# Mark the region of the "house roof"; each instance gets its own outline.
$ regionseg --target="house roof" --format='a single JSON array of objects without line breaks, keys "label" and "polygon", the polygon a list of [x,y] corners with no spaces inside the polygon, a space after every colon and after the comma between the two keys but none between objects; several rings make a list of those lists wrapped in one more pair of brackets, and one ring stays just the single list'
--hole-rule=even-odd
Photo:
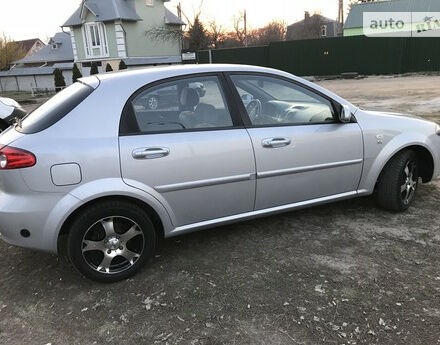
[{"label": "house roof", "polygon": [[97,21],[109,21],[116,20],[139,21],[143,19],[136,13],[134,0],[84,0],[79,7],[63,25],[63,27],[82,25],[86,10],[89,10],[97,19]]},{"label": "house roof", "polygon": [[[24,58],[20,60],[13,62],[17,64],[36,63],[41,63],[61,61],[73,61],[74,59],[72,45],[70,35],[69,33],[60,32],[55,34],[55,36],[50,39],[49,44],[43,47],[32,55]],[[53,45],[55,42],[57,45],[57,49],[53,49]]]},{"label": "house roof", "polygon": [[[314,14],[310,16],[308,20],[320,19],[319,20],[321,21],[319,22],[328,23],[336,22],[335,20],[328,18],[319,14]],[[288,26],[289,27],[302,26],[305,22],[306,20],[304,19],[300,21],[299,21]]]},{"label": "house roof", "polygon": [[11,69],[7,71],[0,71],[0,77],[8,77],[21,76],[44,75],[52,75],[55,69],[57,68],[61,70],[72,70],[73,66],[73,63],[67,63],[65,64],[54,64],[53,66],[37,67],[19,67]]},{"label": "house roof", "polygon": [[28,52],[32,49],[35,44],[35,43],[39,42],[43,45],[45,44],[38,38],[32,38],[34,39],[29,39],[25,40],[17,41],[14,42],[22,47],[24,51]]},{"label": "house roof", "polygon": [[356,4],[352,6],[344,26],[345,29],[354,28],[359,28],[363,27],[363,13],[366,12],[440,12],[440,0],[385,0],[383,1],[369,2]]},{"label": "house roof", "polygon": [[[87,10],[91,12],[97,19],[96,20],[101,22],[117,20],[134,21],[141,21],[142,19],[137,13],[135,7],[135,0],[84,0],[77,10],[72,15],[63,25],[63,27],[78,26],[83,24],[83,19]],[[185,25],[182,21],[170,11],[166,8],[165,15],[165,20],[166,24],[175,25]],[[170,0],[163,0],[164,2]]]},{"label": "house roof", "polygon": [[166,9],[165,12],[165,23],[171,25],[186,25],[180,18],[170,11],[171,10]]}]

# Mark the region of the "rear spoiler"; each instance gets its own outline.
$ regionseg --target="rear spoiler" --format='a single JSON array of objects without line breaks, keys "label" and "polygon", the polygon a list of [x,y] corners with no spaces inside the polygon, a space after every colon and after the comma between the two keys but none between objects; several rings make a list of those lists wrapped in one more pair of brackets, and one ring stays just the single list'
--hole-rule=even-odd
[{"label": "rear spoiler", "polygon": [[100,82],[99,78],[94,75],[92,76],[86,77],[78,79],[78,83],[79,82],[92,88],[95,89],[99,86]]}]

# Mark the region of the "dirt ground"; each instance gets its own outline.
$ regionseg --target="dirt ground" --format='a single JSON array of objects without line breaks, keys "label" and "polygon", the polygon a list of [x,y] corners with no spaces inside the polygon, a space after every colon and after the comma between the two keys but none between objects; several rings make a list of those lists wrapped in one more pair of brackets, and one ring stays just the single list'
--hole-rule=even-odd
[{"label": "dirt ground", "polygon": [[316,82],[320,85],[330,90],[347,99],[354,104],[362,108],[372,110],[385,110],[393,112],[407,113],[426,117],[432,120],[439,120],[436,116],[440,116],[440,76],[436,75],[409,75],[405,76],[375,76],[362,79],[338,80],[325,80]]},{"label": "dirt ground", "polygon": [[[0,344],[16,345],[31,344],[255,344],[414,344],[428,345],[440,343],[440,180],[421,186],[415,205],[405,214],[392,214],[378,209],[371,198],[357,199],[214,229],[164,241],[153,263],[132,279],[112,285],[100,285],[84,279],[65,261],[52,255],[11,247],[0,241],[3,263],[0,268]],[[319,83],[362,107],[414,113],[438,120],[440,113],[440,77],[412,77],[325,81]]]}]

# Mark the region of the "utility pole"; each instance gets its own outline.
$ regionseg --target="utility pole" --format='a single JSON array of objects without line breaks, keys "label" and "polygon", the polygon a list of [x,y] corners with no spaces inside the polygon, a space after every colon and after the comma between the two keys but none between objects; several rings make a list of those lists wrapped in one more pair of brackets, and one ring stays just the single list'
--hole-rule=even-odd
[{"label": "utility pole", "polygon": [[179,19],[182,19],[182,12],[181,3],[179,2],[177,6],[177,10]]},{"label": "utility pole", "polygon": [[[182,52],[184,48],[183,35],[183,30],[181,25],[179,30],[180,32],[180,40],[181,52]],[[180,1],[177,6],[177,11],[179,19],[182,20],[182,9]]]},{"label": "utility pole", "polygon": [[339,26],[338,31],[339,29],[341,34],[343,33],[344,17],[344,2],[343,0],[339,0],[338,20],[338,24]]},{"label": "utility pole", "polygon": [[244,43],[246,47],[248,46],[247,33],[247,12],[245,8],[244,13]]}]

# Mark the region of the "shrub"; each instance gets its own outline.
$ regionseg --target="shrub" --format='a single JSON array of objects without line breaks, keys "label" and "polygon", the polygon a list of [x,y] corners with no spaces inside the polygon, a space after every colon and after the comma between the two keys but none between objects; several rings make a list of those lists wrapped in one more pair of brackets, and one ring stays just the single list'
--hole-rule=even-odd
[{"label": "shrub", "polygon": [[72,71],[72,80],[74,84],[78,79],[82,77],[82,75],[77,65],[78,64],[74,64]]},{"label": "shrub", "polygon": [[121,60],[119,64],[119,70],[122,70],[127,69],[127,66],[123,60]]},{"label": "shrub", "polygon": [[65,80],[61,70],[57,68],[56,68],[53,73],[54,77],[54,81],[56,93],[63,89],[62,88],[66,86]]},{"label": "shrub", "polygon": [[91,64],[90,75],[94,75],[99,73],[98,66],[96,62],[92,62]]}]

